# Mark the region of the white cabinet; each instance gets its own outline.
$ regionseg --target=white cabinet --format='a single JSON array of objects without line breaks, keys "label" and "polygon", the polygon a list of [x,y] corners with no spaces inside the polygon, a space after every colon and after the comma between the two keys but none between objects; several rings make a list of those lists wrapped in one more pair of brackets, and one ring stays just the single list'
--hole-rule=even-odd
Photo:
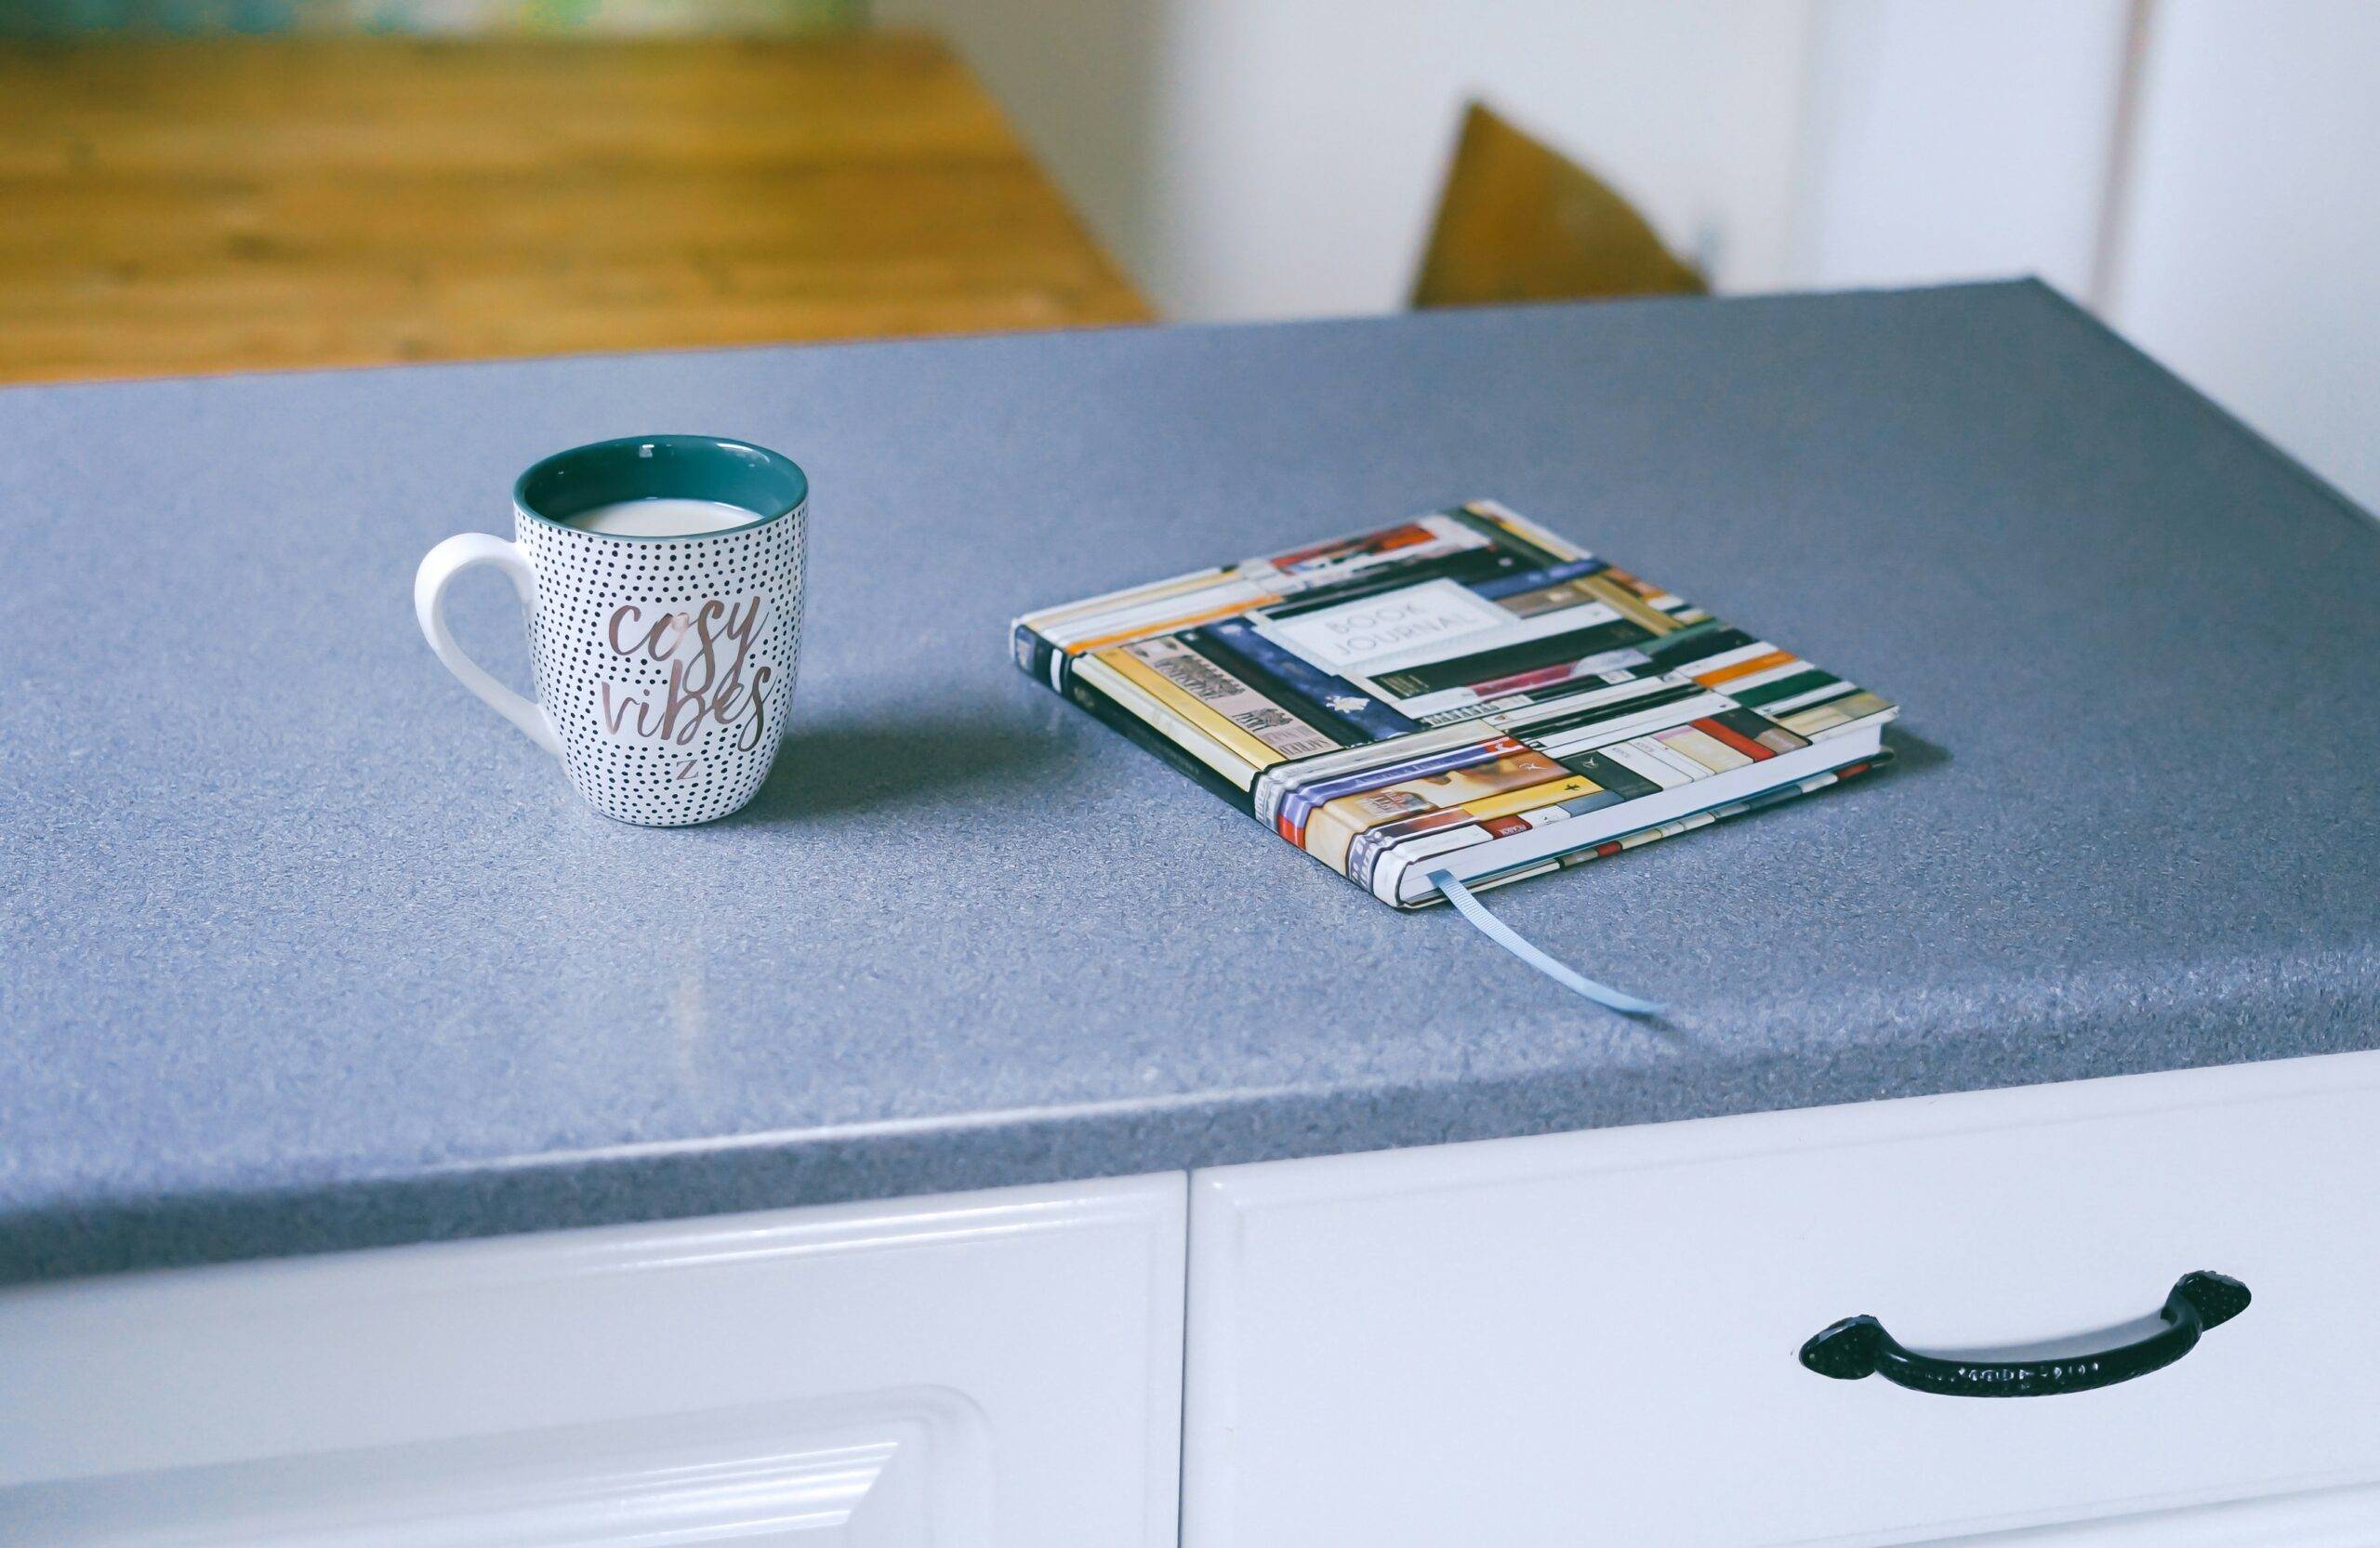
[{"label": "white cabinet", "polygon": [[2380,1489],[2368,1487],[2322,1490],[2171,1511],[2102,1518],[2076,1524],[1941,1541],[1937,1548],[2367,1548],[2380,1541]]},{"label": "white cabinet", "polygon": [[1185,1180],[1174,1174],[101,1278],[0,1292],[0,1543],[270,1548],[620,1548],[718,1542],[916,1548],[1157,1548],[1175,1540]]},{"label": "white cabinet", "polygon": [[[1304,1548],[1315,1543],[1726,1545],[1906,1542],[2100,1519],[2025,1539],[2048,1543],[2380,1543],[2380,1502],[2337,1489],[2380,1478],[2380,1055],[2354,1056],[1225,1169],[1194,1176],[1183,1548]],[[2167,1369],[2091,1392],[1985,1400],[1818,1376],[1795,1357],[1805,1340],[1840,1318],[1872,1313],[1905,1344],[1986,1363],[1995,1351],[2068,1340],[2067,1353],[2145,1334],[2177,1277],[2202,1268],[2240,1277],[2255,1301]],[[2253,1497],[2264,1502],[2183,1517],[2150,1514]]]},{"label": "white cabinet", "polygon": [[[673,1548],[700,1543],[910,1548],[1255,1548],[1580,1544],[1710,1548],[1958,1542],[1977,1548],[2376,1548],[2380,1532],[2380,1052],[2206,1071],[1028,1188],[100,1278],[0,1291],[0,1543],[136,1548]],[[1906,1345],[1977,1365],[2143,1336],[2176,1277],[2201,1269],[2242,1279],[2254,1301],[2163,1370],[2089,1392],[1982,1401],[1813,1373],[1796,1356],[1807,1338],[1846,1316],[1873,1313]]]}]

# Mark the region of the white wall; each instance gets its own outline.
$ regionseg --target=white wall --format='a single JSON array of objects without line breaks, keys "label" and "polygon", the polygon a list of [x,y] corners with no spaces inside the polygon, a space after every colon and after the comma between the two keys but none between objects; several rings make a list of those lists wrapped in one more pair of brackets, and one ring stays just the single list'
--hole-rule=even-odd
[{"label": "white wall", "polygon": [[1779,0],[1195,0],[1177,8],[1168,216],[1146,274],[1157,292],[1187,315],[1280,316],[1395,308],[1406,300],[1442,185],[1463,100],[1475,94],[1591,165],[1637,202],[1673,246],[1706,260],[1729,285],[1771,286],[1781,279],[1806,7]]},{"label": "white wall", "polygon": [[2037,273],[2080,298],[2091,293],[2115,132],[2128,14],[2122,0],[1827,0],[1816,9],[1790,281],[1800,288],[1911,284],[1988,275]]},{"label": "white wall", "polygon": [[1166,189],[1157,146],[1173,129],[1160,79],[1170,70],[1167,36],[1175,0],[868,0],[868,11],[877,25],[925,27],[947,40],[990,93],[1098,239],[1169,319],[1188,315],[1147,282]]},{"label": "white wall", "polygon": [[1809,0],[877,0],[879,21],[929,25],[948,36],[1005,106],[1101,238],[1169,317],[1194,320],[1279,317],[1398,309],[1408,297],[1465,99],[1477,94],[1606,175],[1641,205],[1673,246],[1704,262],[1727,288],[1772,288],[1784,281]]},{"label": "white wall", "polygon": [[1840,287],[2038,272],[2074,295],[2369,507],[2380,499],[2380,4],[2358,0],[876,0],[878,20],[931,26],[954,40],[1106,244],[1169,318],[1238,319],[1395,311],[1408,295],[1463,100],[1477,94],[1614,182],[1726,290]]},{"label": "white wall", "polygon": [[2380,508],[2380,5],[2345,0],[1820,0],[1815,21],[1791,282],[1797,286],[1903,284],[2016,272],[2037,272],[2093,306],[2112,324],[2367,507]]},{"label": "white wall", "polygon": [[2135,171],[2116,244],[2107,313],[2121,330],[2373,509],[2380,509],[2380,7],[2361,0],[2162,0],[2153,14],[2136,117]]}]

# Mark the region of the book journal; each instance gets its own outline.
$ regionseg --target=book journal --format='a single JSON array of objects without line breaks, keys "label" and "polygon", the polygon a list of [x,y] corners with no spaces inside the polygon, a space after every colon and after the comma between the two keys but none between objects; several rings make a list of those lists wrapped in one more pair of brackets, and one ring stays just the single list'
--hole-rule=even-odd
[{"label": "book journal", "polygon": [[1883,697],[1737,627],[1487,499],[1382,528],[1024,615],[1012,628],[1018,666],[1383,902],[1407,909],[1439,901],[1438,871],[1476,889],[1550,872],[1837,785],[1888,761],[1880,734],[1897,708]]}]

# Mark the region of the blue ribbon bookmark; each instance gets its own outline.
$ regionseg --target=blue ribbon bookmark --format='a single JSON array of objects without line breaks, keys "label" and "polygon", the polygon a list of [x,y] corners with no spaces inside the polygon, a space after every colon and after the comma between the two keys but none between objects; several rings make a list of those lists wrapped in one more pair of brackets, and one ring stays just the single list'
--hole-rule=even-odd
[{"label": "blue ribbon bookmark", "polygon": [[1593,1002],[1625,1015],[1659,1014],[1665,1011],[1665,1005],[1633,997],[1584,976],[1540,950],[1485,908],[1469,890],[1448,870],[1442,868],[1428,872],[1423,880],[1435,886],[1463,918],[1491,941],[1553,980]]}]

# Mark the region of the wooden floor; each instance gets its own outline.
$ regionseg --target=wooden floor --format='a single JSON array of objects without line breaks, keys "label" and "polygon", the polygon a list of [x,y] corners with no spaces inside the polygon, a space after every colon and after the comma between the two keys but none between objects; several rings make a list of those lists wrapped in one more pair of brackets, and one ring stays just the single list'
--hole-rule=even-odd
[{"label": "wooden floor", "polygon": [[126,376],[1038,327],[1145,320],[1148,307],[1089,238],[977,85],[936,40],[914,34],[865,34],[803,42],[315,39],[0,46],[0,380]]}]

